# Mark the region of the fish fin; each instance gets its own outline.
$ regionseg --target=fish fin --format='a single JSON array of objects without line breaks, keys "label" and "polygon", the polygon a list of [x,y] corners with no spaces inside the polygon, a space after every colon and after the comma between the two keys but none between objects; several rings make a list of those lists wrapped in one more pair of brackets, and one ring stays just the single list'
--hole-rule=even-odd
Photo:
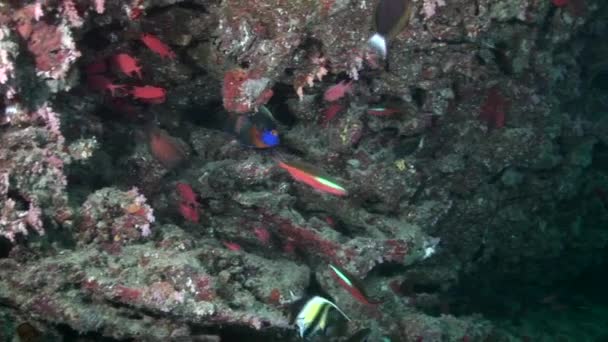
[{"label": "fish fin", "polygon": [[289,316],[289,320],[290,324],[294,324],[300,311],[303,309],[306,303],[306,302],[311,299],[307,297],[303,297],[296,300],[295,300],[289,304],[289,311],[290,315]]},{"label": "fish fin", "polygon": [[331,301],[325,298],[323,298],[321,297],[324,303],[328,304],[335,308],[340,314],[349,321],[351,321],[351,319],[335,304]]},{"label": "fish fin", "polygon": [[373,49],[377,51],[381,54],[383,59],[386,58],[387,54],[387,45],[385,37],[378,33],[375,33],[368,41],[368,43]]},{"label": "fish fin", "polygon": [[311,296],[313,296],[317,295],[324,298],[329,298],[330,301],[333,300],[323,289],[316,276],[316,272],[310,272],[308,285],[306,289],[306,293]]},{"label": "fish fin", "polygon": [[248,132],[249,138],[249,145],[256,148],[266,148],[267,146],[262,139],[260,130],[255,126],[253,125],[249,128]]},{"label": "fish fin", "polygon": [[265,106],[263,105],[261,105],[258,111],[268,117],[272,122],[276,124],[278,122],[271,111]]}]

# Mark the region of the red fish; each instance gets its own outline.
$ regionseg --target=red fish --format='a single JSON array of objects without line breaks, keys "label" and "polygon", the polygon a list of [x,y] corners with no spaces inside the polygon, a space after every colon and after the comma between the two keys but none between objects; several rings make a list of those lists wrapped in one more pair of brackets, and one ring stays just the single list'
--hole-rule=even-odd
[{"label": "red fish", "polygon": [[347,190],[328,177],[323,175],[321,171],[307,164],[299,162],[287,162],[279,161],[279,166],[289,172],[292,177],[297,181],[304,183],[319,191],[338,196],[343,196],[347,195]]},{"label": "red fish", "polygon": [[182,216],[185,219],[192,222],[197,223],[199,222],[200,217],[199,212],[199,208],[191,203],[185,202],[180,202],[179,206],[179,210]]},{"label": "red fish", "polygon": [[85,71],[88,75],[91,75],[103,73],[107,71],[107,64],[105,60],[103,59],[102,59],[94,61],[86,66]]},{"label": "red fish", "polygon": [[159,104],[165,102],[166,98],[166,91],[164,88],[145,85],[147,86],[136,86],[132,88],[129,92],[134,98],[139,100],[143,102],[154,104]]},{"label": "red fish", "polygon": [[376,305],[381,303],[381,301],[370,301],[361,284],[356,278],[344,270],[337,266],[331,264],[329,265],[333,278],[343,287],[357,300],[362,303],[368,305]]},{"label": "red fish", "polygon": [[180,200],[179,210],[183,217],[187,220],[193,222],[198,223],[199,217],[200,204],[198,200],[198,196],[191,186],[185,183],[177,183],[176,187]]},{"label": "red fish", "polygon": [[254,230],[254,232],[257,238],[261,243],[266,244],[270,241],[270,234],[266,228],[260,227],[255,227]]},{"label": "red fish", "polygon": [[225,247],[232,251],[241,251],[242,249],[242,247],[238,244],[234,242],[225,242],[227,241],[223,242],[223,243]]},{"label": "red fish", "polygon": [[347,81],[341,81],[341,82],[327,89],[324,94],[324,100],[330,102],[335,101],[345,96],[347,92],[351,91],[353,81],[345,82]]},{"label": "red fish", "polygon": [[328,124],[328,122],[335,118],[339,112],[340,113],[343,109],[342,105],[338,103],[335,103],[330,105],[323,111],[324,115],[321,121],[321,124],[326,125]]},{"label": "red fish", "polygon": [[87,77],[87,84],[90,89],[96,91],[109,91],[113,97],[117,95],[117,90],[123,90],[127,87],[125,85],[115,84],[108,78],[102,75],[91,75]]},{"label": "red fish", "polygon": [[165,131],[156,127],[154,127],[149,129],[148,136],[148,142],[151,154],[164,166],[169,169],[173,168],[182,162],[186,157],[186,152],[182,146],[178,143],[176,139],[171,136]]},{"label": "red fish", "polygon": [[176,188],[181,200],[188,203],[198,203],[198,197],[197,195],[190,185],[185,183],[177,183]]},{"label": "red fish", "polygon": [[169,46],[164,43],[157,37],[151,34],[145,33],[140,36],[140,40],[151,50],[159,55],[163,58],[175,59],[176,55]]},{"label": "red fish", "polygon": [[112,61],[117,68],[127,76],[132,77],[135,72],[139,79],[142,79],[141,68],[139,64],[139,60],[125,53],[121,53],[113,56]]},{"label": "red fish", "polygon": [[553,5],[555,5],[557,7],[563,7],[568,5],[569,1],[570,0],[552,0]]}]

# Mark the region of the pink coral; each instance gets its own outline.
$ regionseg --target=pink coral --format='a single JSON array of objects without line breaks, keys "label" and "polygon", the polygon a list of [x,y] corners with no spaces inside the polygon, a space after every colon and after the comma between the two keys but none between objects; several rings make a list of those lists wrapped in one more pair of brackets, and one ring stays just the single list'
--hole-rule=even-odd
[{"label": "pink coral", "polygon": [[27,5],[15,11],[12,15],[12,19],[15,25],[17,32],[23,39],[27,40],[30,36],[32,32],[32,27],[34,22],[39,20],[43,15],[42,7],[40,3],[35,3],[33,4]]},{"label": "pink coral", "polygon": [[55,137],[57,142],[64,144],[64,138],[61,132],[60,127],[60,121],[59,116],[49,105],[45,103],[37,111],[32,114],[32,116],[35,120],[40,119],[46,126],[49,130]]},{"label": "pink coral", "polygon": [[43,236],[44,232],[41,216],[41,210],[36,204],[34,200],[30,201],[28,210],[20,210],[17,206],[17,202],[13,199],[8,197],[9,183],[9,174],[6,172],[0,174],[0,235],[6,238],[12,242],[15,242],[16,236],[20,234],[24,235],[28,234],[28,227],[33,229]]},{"label": "pink coral", "polygon": [[105,9],[105,0],[94,0],[95,11],[99,14],[100,14],[104,13]]},{"label": "pink coral", "polygon": [[81,54],[75,48],[75,44],[67,27],[63,26],[54,26],[41,21],[32,25],[32,30],[27,45],[28,49],[34,56],[37,70],[39,75],[50,78],[57,79],[64,78],[71,65]]},{"label": "pink coral", "polygon": [[446,4],[444,0],[424,0],[422,11],[426,19],[430,18],[436,14],[437,7],[438,8],[446,5]]},{"label": "pink coral", "polygon": [[73,27],[78,27],[82,26],[83,22],[83,20],[77,10],[76,5],[73,0],[63,0],[62,5],[63,14],[68,20]]},{"label": "pink coral", "polygon": [[7,48],[13,45],[15,49],[17,48],[16,44],[13,44],[4,39],[8,37],[8,28],[0,28],[0,43],[2,46],[0,49],[0,84],[5,84],[8,80],[14,76],[14,71],[13,56],[9,52]]},{"label": "pink coral", "polygon": [[225,72],[222,92],[223,96],[223,101],[225,109],[231,112],[241,113],[245,113],[254,109],[268,102],[273,94],[273,90],[268,88],[270,79],[264,77],[260,77],[258,72],[248,71],[238,68],[227,71]]},{"label": "pink coral", "polygon": [[316,55],[310,58],[310,65],[305,68],[303,72],[300,73],[294,77],[293,85],[294,89],[300,100],[302,100],[304,96],[304,86],[313,87],[315,78],[320,82],[324,76],[328,74],[327,63],[326,58]]},{"label": "pink coral", "polygon": [[84,243],[96,242],[111,250],[115,250],[134,241],[148,237],[151,233],[150,225],[155,221],[152,208],[146,204],[146,198],[135,188],[126,192],[117,190],[113,188],[105,188],[97,191],[89,196],[79,211],[83,220],[78,227],[78,239]]}]

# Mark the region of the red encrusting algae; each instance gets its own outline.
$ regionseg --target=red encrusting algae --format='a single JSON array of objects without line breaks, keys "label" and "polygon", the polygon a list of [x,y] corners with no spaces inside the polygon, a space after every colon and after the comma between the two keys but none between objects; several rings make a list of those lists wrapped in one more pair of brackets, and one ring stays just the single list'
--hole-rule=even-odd
[{"label": "red encrusting algae", "polygon": [[500,129],[505,126],[506,113],[509,109],[510,103],[503,95],[498,86],[494,86],[487,90],[485,100],[480,109],[479,118],[487,124],[488,128]]}]

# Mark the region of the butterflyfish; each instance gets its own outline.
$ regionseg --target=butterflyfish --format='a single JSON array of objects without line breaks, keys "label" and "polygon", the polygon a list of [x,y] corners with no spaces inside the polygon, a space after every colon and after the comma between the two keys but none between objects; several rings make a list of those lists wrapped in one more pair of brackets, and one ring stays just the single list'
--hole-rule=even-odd
[{"label": "butterflyfish", "polygon": [[399,33],[406,27],[409,22],[413,8],[413,4],[411,0],[380,0],[376,8],[374,15],[374,26],[375,32],[368,41],[369,45],[374,49],[380,53],[383,58],[386,58],[388,51],[388,43]]},{"label": "butterflyfish", "polygon": [[328,294],[323,291],[314,274],[311,272],[309,284],[303,297],[291,304],[291,324],[296,324],[300,337],[306,339],[315,336],[327,336],[331,335],[331,329],[341,321],[350,321],[349,317],[334,303],[332,298]]}]

